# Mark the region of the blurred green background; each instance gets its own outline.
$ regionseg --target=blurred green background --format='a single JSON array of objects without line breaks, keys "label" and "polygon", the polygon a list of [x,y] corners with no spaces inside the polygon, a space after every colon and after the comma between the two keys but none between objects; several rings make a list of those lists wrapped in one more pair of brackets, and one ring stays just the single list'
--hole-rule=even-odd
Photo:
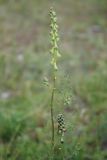
[{"label": "blurred green background", "polygon": [[58,144],[65,152],[63,157],[61,152],[56,149],[56,160],[107,160],[107,44],[107,0],[44,0],[46,1],[39,0],[0,0],[0,160],[8,159],[9,160],[45,160],[49,159],[50,152],[49,149],[51,135],[50,116],[50,89],[44,83],[44,79],[47,78],[51,84],[51,79],[50,56],[49,52],[50,44],[50,38],[49,34],[50,30],[49,10],[52,5],[57,13],[58,20],[60,41],[59,46],[62,57],[60,58],[57,82],[57,89],[55,101],[55,116],[59,113],[64,113],[67,126],[67,132],[65,136],[65,145],[61,146]]}]

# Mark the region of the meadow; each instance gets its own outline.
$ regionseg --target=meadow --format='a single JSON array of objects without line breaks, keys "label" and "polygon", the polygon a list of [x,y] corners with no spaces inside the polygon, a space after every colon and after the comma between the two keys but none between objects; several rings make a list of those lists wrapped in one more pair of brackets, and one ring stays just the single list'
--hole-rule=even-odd
[{"label": "meadow", "polygon": [[[105,0],[100,1],[98,0],[50,0],[41,1],[43,0],[0,0],[0,160],[72,160],[107,160],[107,79],[107,19],[107,1]],[[54,158],[52,158],[51,141],[51,126],[50,109],[51,91],[50,84],[52,84],[52,69],[50,64],[51,58],[50,53],[50,23],[49,10],[52,5],[57,15],[58,30],[60,39],[59,42],[59,48],[61,56],[58,61],[58,67],[56,85],[56,89],[54,101],[54,105],[55,139]],[[64,137],[64,143],[60,144],[60,138],[57,133],[57,116],[60,112],[64,115],[66,130]]]}]

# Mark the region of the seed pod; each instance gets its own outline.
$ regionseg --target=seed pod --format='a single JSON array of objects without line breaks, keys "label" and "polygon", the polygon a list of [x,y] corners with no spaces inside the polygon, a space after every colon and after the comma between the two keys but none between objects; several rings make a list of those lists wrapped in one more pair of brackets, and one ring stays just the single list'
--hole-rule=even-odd
[{"label": "seed pod", "polygon": [[61,136],[61,140],[60,138],[61,143],[64,143],[64,134],[66,130],[65,125],[64,116],[62,114],[58,114],[57,120],[58,126],[58,134],[62,135]]}]

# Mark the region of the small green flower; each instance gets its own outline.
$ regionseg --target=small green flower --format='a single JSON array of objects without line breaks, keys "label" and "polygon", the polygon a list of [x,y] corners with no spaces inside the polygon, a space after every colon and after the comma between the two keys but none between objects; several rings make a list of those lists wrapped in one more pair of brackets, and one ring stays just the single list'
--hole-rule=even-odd
[{"label": "small green flower", "polygon": [[51,63],[54,69],[54,70],[58,70],[57,63],[58,58],[61,56],[59,52],[58,45],[59,38],[58,31],[57,19],[55,11],[51,8],[50,10],[51,24],[50,25],[51,29],[50,33],[51,39],[51,47],[50,52],[52,56],[52,58]]}]

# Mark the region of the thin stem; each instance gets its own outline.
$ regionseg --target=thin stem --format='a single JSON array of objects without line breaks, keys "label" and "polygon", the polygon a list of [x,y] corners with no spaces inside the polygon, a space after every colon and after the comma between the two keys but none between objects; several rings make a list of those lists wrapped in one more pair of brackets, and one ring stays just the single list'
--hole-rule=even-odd
[{"label": "thin stem", "polygon": [[56,82],[56,77],[54,72],[53,83],[52,91],[51,98],[51,105],[50,103],[51,111],[51,117],[52,131],[52,138],[51,143],[52,141],[52,147],[54,151],[54,144],[55,146],[54,142],[55,144],[54,139],[55,139],[54,132],[54,107],[53,109],[54,102],[55,88],[56,90],[55,86]]}]

